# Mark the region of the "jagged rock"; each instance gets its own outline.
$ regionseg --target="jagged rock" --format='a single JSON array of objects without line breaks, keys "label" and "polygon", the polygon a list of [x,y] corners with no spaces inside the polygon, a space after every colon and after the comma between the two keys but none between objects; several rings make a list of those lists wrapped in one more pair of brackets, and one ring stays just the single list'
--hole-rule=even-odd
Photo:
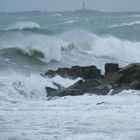
[{"label": "jagged rock", "polygon": [[131,64],[123,68],[116,72],[112,73],[110,73],[106,74],[104,80],[105,78],[106,82],[108,82],[112,84],[121,84],[119,83],[129,84],[135,80],[136,80],[140,79],[140,64]]},{"label": "jagged rock", "polygon": [[136,80],[140,79],[140,64],[138,63],[134,63],[136,64],[131,64],[125,67],[118,72],[118,73],[122,75],[122,77],[119,82],[122,83],[130,83],[134,81],[135,80]]},{"label": "jagged rock", "polygon": [[82,95],[86,93],[88,93],[100,95],[106,95],[110,90],[109,88],[100,82],[96,80],[90,80],[82,81],[84,80],[80,80],[73,85],[65,89],[61,90],[54,90],[54,93],[52,89],[50,92],[50,88],[48,91],[46,87],[46,89],[48,94],[47,93],[48,98],[50,96],[61,96],[59,97],[65,96],[72,95],[70,96]]},{"label": "jagged rock", "polygon": [[48,97],[52,95],[56,96],[54,94],[57,90],[58,89],[54,89],[50,87],[46,87],[47,95]]},{"label": "jagged rock", "polygon": [[55,85],[58,87],[58,90],[46,87],[48,94],[47,96],[65,96],[72,95],[70,96],[82,95],[86,93],[88,93],[100,95],[106,95],[109,93],[112,95],[116,94],[126,89],[131,89],[140,90],[140,64],[131,64],[125,67],[120,69],[118,65],[119,64],[115,64],[109,63],[105,65],[105,76],[103,76],[101,75],[101,71],[95,66],[79,67],[81,66],[74,66],[70,68],[59,68],[58,70],[54,71],[51,70],[46,73],[46,75],[50,76],[54,76],[56,74],[60,75],[64,77],[69,77],[74,78],[81,77],[85,80],[80,80],[71,86],[65,89],[64,88],[60,88],[59,85]]},{"label": "jagged rock", "polygon": [[105,66],[105,75],[109,73],[113,73],[118,71],[120,69],[118,64],[110,63],[106,63]]},{"label": "jagged rock", "polygon": [[92,66],[88,66],[82,67],[78,66],[74,66],[70,69],[75,73],[76,73],[77,77],[82,77],[84,79],[92,79],[101,77],[101,70],[97,69],[97,67],[93,65]]},{"label": "jagged rock", "polygon": [[69,95],[73,96],[80,95],[84,94],[83,89],[84,91],[84,81],[82,80],[80,80],[74,84],[77,88],[75,88],[72,86],[68,87],[70,88],[62,89],[58,89],[58,90],[50,88],[51,87],[46,87],[47,92],[47,96],[50,97],[57,96],[61,97],[66,96],[71,96]]},{"label": "jagged rock", "polygon": [[104,82],[109,84],[113,85],[121,83],[121,79],[122,80],[124,75],[120,73],[116,72],[114,73],[107,73],[109,74],[105,75],[104,80]]},{"label": "jagged rock", "polygon": [[70,68],[60,68],[57,70],[56,71],[50,70],[45,73],[45,76],[54,77],[55,75],[59,75],[63,77],[67,77],[70,78],[75,79],[79,77],[80,77],[84,79],[90,79],[102,77],[101,74],[101,70],[97,69],[97,67],[95,66],[88,66],[82,67],[78,66],[74,66]]},{"label": "jagged rock", "polygon": [[86,93],[91,93],[99,95],[107,95],[107,94],[109,91],[110,90],[108,86],[100,81],[98,80],[94,80],[90,79],[92,80],[86,80],[85,83],[85,89]]}]

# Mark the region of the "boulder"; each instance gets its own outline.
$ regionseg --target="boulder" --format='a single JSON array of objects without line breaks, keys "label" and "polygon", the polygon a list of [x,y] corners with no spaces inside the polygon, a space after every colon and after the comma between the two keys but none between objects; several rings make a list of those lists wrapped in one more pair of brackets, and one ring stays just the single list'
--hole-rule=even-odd
[{"label": "boulder", "polygon": [[74,84],[74,85],[69,87],[65,89],[61,89],[59,90],[58,88],[58,90],[50,88],[51,87],[46,87],[47,93],[47,97],[60,96],[58,97],[69,96],[83,95],[84,94],[84,90],[85,86],[84,88],[85,85],[83,80],[79,80],[79,81]]},{"label": "boulder", "polygon": [[118,71],[120,69],[118,64],[110,63],[106,63],[105,66],[105,75],[109,73],[113,73]]},{"label": "boulder", "polygon": [[117,84],[121,83],[122,80],[124,75],[120,73],[116,72],[114,73],[109,73],[106,75],[105,75],[104,79],[104,83],[111,84],[112,86]]},{"label": "boulder", "polygon": [[129,84],[134,81],[140,79],[140,64],[131,64],[123,68],[116,72],[112,73],[107,73],[105,76],[104,80],[108,83],[112,84],[112,85],[116,84],[120,84],[124,83],[125,84]]},{"label": "boulder", "polygon": [[48,70],[45,74],[45,76],[54,77],[56,75],[61,75],[59,76],[70,78],[75,79],[79,77],[83,78],[84,79],[90,79],[102,77],[101,74],[101,70],[97,69],[97,67],[95,66],[87,66],[83,67],[79,66],[74,66],[70,68],[60,68],[55,71],[52,70]]},{"label": "boulder", "polygon": [[131,83],[130,84],[130,88],[136,90],[140,90],[140,79],[136,80]]},{"label": "boulder", "polygon": [[67,88],[60,87],[57,83],[53,84],[59,89],[54,89],[47,87],[46,88],[48,94],[47,95],[48,97],[59,96],[61,97],[64,96],[72,95],[70,96],[82,95],[86,93],[101,95],[107,95],[108,93],[111,95],[117,94],[123,90],[128,89],[140,90],[140,65],[139,63],[131,64],[125,67],[120,69],[118,64],[108,63],[106,64],[105,65],[105,75],[103,76],[101,75],[101,71],[95,66],[88,66],[84,67],[78,66],[74,66],[70,68],[60,68],[57,70],[56,71],[50,70],[49,71],[45,73],[45,75],[53,77],[54,76],[57,74],[63,77],[67,77],[75,79],[75,78],[80,77],[84,79],[82,80],[80,80],[71,86]]},{"label": "boulder", "polygon": [[109,87],[100,82],[96,80],[89,80],[83,81],[85,80],[80,80],[71,86],[65,89],[61,90],[47,90],[49,88],[46,88],[48,95],[47,93],[47,95],[48,97],[53,96],[61,96],[59,97],[66,96],[73,96],[82,95],[86,93],[101,95],[107,95],[107,93],[111,90],[108,88]]},{"label": "boulder", "polygon": [[127,66],[120,70],[119,71],[118,73],[122,75],[122,77],[119,82],[122,83],[128,83],[126,84],[130,83],[129,84],[134,81],[140,79],[140,64],[138,63],[134,63],[136,64],[131,64]]},{"label": "boulder", "polygon": [[56,96],[54,94],[57,90],[58,89],[54,89],[50,87],[46,87],[47,94],[48,98],[50,96],[54,96],[52,95]]}]

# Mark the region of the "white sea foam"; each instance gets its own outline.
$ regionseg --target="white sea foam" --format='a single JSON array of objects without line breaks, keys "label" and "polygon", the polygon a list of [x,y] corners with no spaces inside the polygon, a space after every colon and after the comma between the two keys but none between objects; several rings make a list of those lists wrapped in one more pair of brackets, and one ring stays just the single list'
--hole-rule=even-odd
[{"label": "white sea foam", "polygon": [[140,62],[140,46],[140,42],[134,42],[127,40],[120,39],[116,37],[109,35],[102,36],[98,36],[92,33],[84,31],[72,31],[63,34],[62,37],[64,41],[68,42],[68,44],[73,44],[72,46],[80,52],[84,52],[88,54],[93,54],[93,58],[95,56],[103,57],[107,57],[111,59],[117,59],[122,61],[135,62]]},{"label": "white sea foam", "polygon": [[28,29],[41,28],[39,24],[31,21],[25,21],[27,22],[23,21],[21,22],[17,22],[13,24],[6,28],[6,30],[17,30],[18,29],[19,30]]},{"label": "white sea foam", "polygon": [[40,98],[45,98],[46,94],[45,89],[45,83],[46,85],[45,79],[42,79],[41,76],[32,75],[28,76],[23,75],[19,74],[14,74],[13,72],[13,74],[5,76],[2,76],[1,74],[0,83],[0,100],[11,101],[25,100],[33,98],[39,99]]},{"label": "white sea foam", "polygon": [[127,22],[120,24],[116,24],[110,27],[114,28],[112,27],[117,27],[130,26],[140,24],[140,20],[136,21],[130,22],[127,23]]},{"label": "white sea foam", "polygon": [[61,17],[63,16],[59,13],[54,13],[56,14],[51,14],[47,16],[56,17]]},{"label": "white sea foam", "polygon": [[65,24],[71,24],[75,23],[75,20],[68,20],[63,23]]},{"label": "white sea foam", "polygon": [[[124,139],[131,140],[140,140],[140,111],[139,113],[140,107],[139,96],[134,96],[133,92],[130,96],[124,96],[120,95],[110,96],[90,96],[88,95],[71,97],[56,98],[58,99],[48,101],[44,100],[28,100],[16,102],[6,102],[1,101],[0,104],[0,139],[4,140],[8,140],[12,139],[17,140],[26,140],[24,139],[33,140],[47,140],[45,139],[54,140],[54,139],[61,140],[70,140],[74,139],[87,140],[87,139],[91,140],[95,139],[96,140],[100,139],[109,140],[120,140]],[[134,92],[139,92],[138,90]],[[98,103],[103,103],[99,105]]]},{"label": "white sea foam", "polygon": [[1,42],[0,44],[1,48],[19,48],[21,49],[30,55],[32,55],[32,53],[34,50],[43,53],[45,57],[44,60],[45,62],[49,62],[53,60],[61,61],[60,60],[62,59],[61,50],[61,46],[65,46],[66,44],[63,40],[56,37],[46,36],[48,35],[35,34],[25,35],[21,33],[15,33],[15,34],[11,36],[11,35],[4,37],[1,38]]},{"label": "white sea foam", "polygon": [[57,87],[53,84],[54,82],[61,86],[62,87],[67,88],[75,83],[80,80],[82,79],[80,78],[78,78],[74,80],[67,78],[63,78],[60,76],[56,76],[52,78],[49,78],[48,76],[47,81],[47,85],[46,86],[57,89],[59,87]]},{"label": "white sea foam", "polygon": [[[140,54],[139,56],[140,48],[140,42],[126,40],[120,39],[116,37],[110,35],[98,36],[95,34],[85,31],[72,30],[67,32],[66,32],[59,35],[52,36],[39,34],[31,34],[25,35],[27,34],[18,33],[10,34],[0,38],[0,47],[3,48],[15,48],[15,47],[19,48],[28,53],[31,55],[34,50],[43,53],[45,57],[44,60],[45,62],[49,62],[53,60],[60,61],[65,59],[68,61],[64,63],[67,63],[75,58],[75,62],[76,61],[80,58],[79,64],[82,64],[81,58],[84,56],[86,60],[83,61],[85,62],[89,62],[88,58],[89,54],[90,56],[93,60],[95,56],[102,58],[103,58],[102,61],[104,61],[104,58],[109,58],[112,60],[114,59],[130,63],[133,62],[140,62]],[[72,52],[76,56],[74,57],[69,57]],[[64,52],[62,51],[65,50]]]},{"label": "white sea foam", "polygon": [[22,74],[18,74],[12,73],[10,76],[9,73],[6,77],[6,75],[0,75],[0,101],[9,101],[9,102],[25,100],[32,99],[45,99],[47,95],[47,91],[45,89],[46,86],[58,89],[57,88],[53,83],[55,83],[54,82],[65,88],[70,87],[68,86],[72,85],[79,80],[81,79],[79,78],[75,79],[77,80],[72,80],[67,78],[63,78],[59,76],[57,76],[53,78],[43,77],[39,75],[35,74],[27,75]]},{"label": "white sea foam", "polygon": [[139,53],[140,49],[140,42],[133,42],[126,40],[119,39],[115,37],[111,36],[106,36],[104,37],[98,37],[94,40],[92,45],[93,49],[91,52],[98,56],[100,56],[112,58],[118,59],[122,61],[126,61],[130,63],[133,62],[138,62],[140,61],[140,57]]}]

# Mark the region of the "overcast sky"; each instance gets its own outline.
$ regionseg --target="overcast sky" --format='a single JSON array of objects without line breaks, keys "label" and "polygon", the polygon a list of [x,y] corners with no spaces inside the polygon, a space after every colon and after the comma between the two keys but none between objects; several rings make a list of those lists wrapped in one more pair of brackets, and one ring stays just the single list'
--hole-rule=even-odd
[{"label": "overcast sky", "polygon": [[[82,6],[82,1],[84,0],[0,0],[0,11],[21,11],[41,10],[56,11],[71,10],[80,9]],[[140,0],[85,0],[86,4],[86,8],[89,9],[105,11],[140,11]]]}]

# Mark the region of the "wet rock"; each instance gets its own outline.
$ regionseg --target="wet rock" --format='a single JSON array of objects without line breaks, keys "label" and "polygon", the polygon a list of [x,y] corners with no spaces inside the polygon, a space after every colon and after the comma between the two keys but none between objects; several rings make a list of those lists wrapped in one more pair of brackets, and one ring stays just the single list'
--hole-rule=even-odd
[{"label": "wet rock", "polygon": [[72,95],[70,96],[82,95],[86,93],[101,95],[107,95],[108,93],[111,95],[117,94],[118,93],[126,89],[131,89],[140,90],[140,64],[131,64],[125,67],[120,69],[118,64],[115,64],[109,63],[105,65],[105,76],[103,76],[101,75],[101,71],[95,66],[90,66],[84,67],[78,66],[74,66],[70,68],[59,68],[58,70],[54,71],[51,70],[46,73],[46,75],[48,75],[53,76],[57,74],[62,76],[63,77],[67,77],[74,78],[81,77],[85,80],[80,80],[71,86],[65,89],[64,88],[60,88],[59,85],[55,85],[58,87],[58,90],[52,89],[47,87],[46,89],[48,93],[47,97],[48,96],[65,96]]},{"label": "wet rock", "polygon": [[45,73],[45,76],[54,77],[56,75],[61,75],[59,76],[70,78],[75,79],[79,77],[83,78],[84,79],[90,79],[102,77],[101,74],[101,70],[97,69],[97,67],[95,66],[86,66],[88,67],[84,66],[86,67],[76,66],[74,66],[70,68],[60,68],[57,70],[56,71],[50,70]]},{"label": "wet rock", "polygon": [[120,84],[124,83],[125,84],[129,84],[135,80],[136,80],[140,79],[140,64],[131,64],[123,68],[118,71],[113,73],[109,73],[105,75],[105,79],[107,83],[108,82],[112,84]]},{"label": "wet rock", "polygon": [[59,97],[66,96],[73,96],[82,95],[86,93],[101,95],[107,95],[107,94],[110,90],[109,88],[100,82],[99,82],[96,80],[90,80],[82,81],[84,80],[80,80],[71,86],[65,89],[61,90],[55,90],[53,93],[51,89],[51,93],[49,89],[48,91],[46,87],[46,89],[48,94],[47,96],[61,96]]},{"label": "wet rock", "polygon": [[82,67],[78,66],[74,66],[70,69],[72,70],[76,73],[77,77],[82,77],[84,79],[92,79],[101,77],[101,70],[97,69],[97,67],[95,66],[88,66]]},{"label": "wet rock", "polygon": [[120,68],[119,69],[119,64],[110,63],[106,63],[105,66],[105,75],[109,73],[113,73],[118,71]]},{"label": "wet rock", "polygon": [[140,79],[136,80],[131,83],[130,84],[130,88],[136,90],[140,90]]},{"label": "wet rock", "polygon": [[136,64],[131,64],[125,67],[119,71],[119,74],[123,75],[122,76],[122,77],[119,82],[122,83],[130,83],[134,81],[135,80],[136,80],[140,79],[140,64],[138,63],[134,63]]},{"label": "wet rock", "polygon": [[48,96],[54,96],[52,95],[56,96],[54,94],[57,90],[58,89],[54,89],[50,87],[46,87],[47,95]]},{"label": "wet rock", "polygon": [[123,90],[127,90],[131,88],[130,87],[129,84],[128,84],[120,83],[122,84],[117,84],[113,86],[111,91],[110,95],[114,95],[119,93],[123,91]]},{"label": "wet rock", "polygon": [[105,75],[104,80],[104,82],[109,84],[113,85],[121,83],[122,80],[124,75],[120,73],[116,72],[114,73],[107,73],[109,74]]},{"label": "wet rock", "polygon": [[110,105],[110,103],[106,102],[100,102],[95,105],[101,105],[105,104],[106,105]]}]

